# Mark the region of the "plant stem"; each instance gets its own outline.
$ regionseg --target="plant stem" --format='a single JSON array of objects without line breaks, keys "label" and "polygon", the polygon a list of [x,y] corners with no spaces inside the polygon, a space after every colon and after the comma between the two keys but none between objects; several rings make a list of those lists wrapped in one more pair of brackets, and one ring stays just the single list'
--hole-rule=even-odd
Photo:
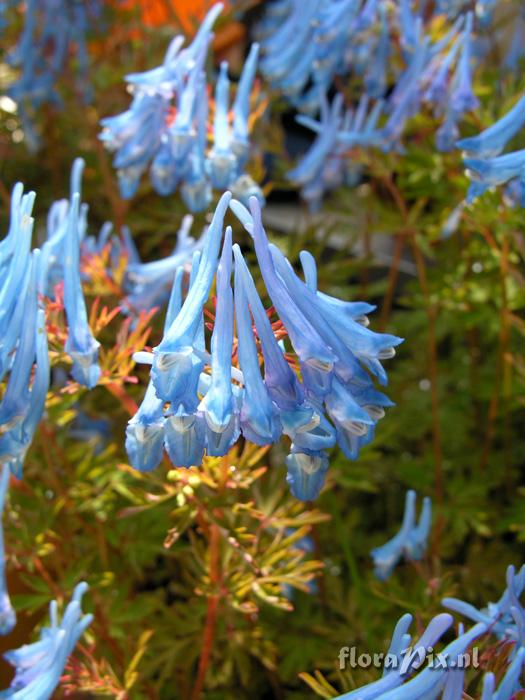
[{"label": "plant stem", "polygon": [[215,635],[218,605],[220,597],[218,590],[221,578],[220,563],[220,532],[218,526],[213,523],[210,526],[209,553],[210,553],[210,580],[212,588],[215,588],[217,592],[211,594],[208,598],[205,625],[203,635],[203,642],[199,662],[197,676],[191,695],[191,700],[198,700],[201,696],[207,671],[210,661]]}]

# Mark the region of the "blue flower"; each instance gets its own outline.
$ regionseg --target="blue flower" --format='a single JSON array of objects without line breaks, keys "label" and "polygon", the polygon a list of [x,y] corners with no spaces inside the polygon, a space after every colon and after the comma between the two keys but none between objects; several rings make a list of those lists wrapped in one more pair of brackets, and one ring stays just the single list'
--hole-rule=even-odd
[{"label": "blue flower", "polygon": [[79,213],[80,195],[77,191],[72,194],[68,216],[68,224],[65,244],[64,277],[64,303],[68,326],[68,336],[65,346],[66,351],[73,361],[72,376],[78,382],[90,388],[94,387],[98,382],[101,371],[98,362],[99,349],[100,345],[93,337],[88,321],[86,308],[80,278],[80,256]]},{"label": "blue flower", "polygon": [[4,541],[3,518],[6,497],[9,486],[10,470],[7,464],[1,465],[0,486],[0,635],[4,636],[10,633],[14,628],[16,624],[16,614],[11,604],[10,598],[7,590],[7,586],[5,570],[5,558]]},{"label": "blue flower", "polygon": [[196,279],[191,287],[179,313],[165,334],[160,344],[154,350],[154,357],[152,369],[152,375],[157,395],[164,400],[172,403],[175,410],[181,405],[190,412],[194,412],[198,405],[197,387],[200,374],[204,367],[204,361],[197,345],[199,325],[204,305],[207,300],[218,264],[217,257],[222,237],[223,221],[231,195],[228,191],[222,195],[209,228],[203,248]]},{"label": "blue flower", "polygon": [[[291,446],[287,461],[289,486],[296,497],[311,501],[322,488],[328,464],[327,450],[339,441],[351,456],[356,457],[360,447],[372,439],[375,425],[391,402],[374,388],[373,381],[366,368],[383,383],[388,379],[380,361],[392,357],[401,339],[394,336],[374,333],[366,328],[366,313],[374,309],[369,304],[344,302],[317,291],[317,271],[314,259],[305,252],[301,254],[305,283],[295,273],[290,263],[275,246],[270,245],[262,225],[260,205],[256,196],[250,199],[251,213],[227,191],[220,200],[200,251],[194,253],[188,291],[182,302],[180,268],[173,286],[163,339],[152,353],[136,353],[135,360],[152,364],[150,385],[143,404],[128,426],[127,447],[132,465],[140,469],[152,469],[162,458],[161,437],[164,431],[164,446],[174,464],[187,467],[200,464],[204,455],[223,456],[240,435],[260,445],[275,443],[283,432],[290,438]],[[238,245],[232,247],[231,228],[227,228],[219,263],[218,256],[222,237],[223,221],[228,205],[253,237],[258,264],[270,301],[279,317],[274,328]],[[216,279],[216,315],[209,351],[206,346],[202,311]],[[235,262],[234,293],[231,288],[232,250]],[[237,340],[234,344],[234,316],[236,320]],[[284,342],[276,333],[289,338]]]},{"label": "blue flower", "polygon": [[525,647],[521,646],[506,672],[497,689],[495,689],[495,677],[493,673],[487,673],[484,677],[483,690],[481,700],[512,700],[522,688],[520,682],[521,675],[525,664]]},{"label": "blue flower", "polygon": [[[252,280],[237,243],[233,248],[235,259],[235,308],[237,328],[239,367],[242,372],[244,388],[239,418],[242,432],[248,440],[259,445],[272,444],[278,440],[282,430],[276,405],[272,400],[267,383],[262,379],[258,353],[252,328],[252,314],[259,319],[259,328],[262,322],[264,327],[260,332],[260,339],[268,330],[268,324],[263,323],[264,311],[254,288]],[[253,298],[250,304],[248,294]],[[286,368],[284,374],[289,375]],[[263,345],[268,353],[268,347]]]},{"label": "blue flower", "polygon": [[[393,700],[402,699],[413,700],[422,696],[416,694],[412,695],[405,690],[408,684],[406,682],[414,672],[420,668],[426,657],[426,652],[429,647],[433,648],[438,640],[445,634],[452,624],[453,620],[452,616],[441,613],[432,618],[421,636],[413,642],[408,630],[412,620],[412,615],[406,614],[401,617],[394,630],[388,652],[392,661],[391,668],[386,667],[383,677],[366,685],[339,696],[337,700],[373,700],[377,698]],[[454,656],[460,653],[457,648],[468,647],[471,637],[458,644],[449,645]],[[415,653],[407,657],[405,653],[410,646],[413,650],[423,650],[425,653]],[[476,629],[476,636],[482,633],[484,628]]]},{"label": "blue flower", "polygon": [[[224,5],[217,3],[209,11],[192,43],[185,49],[183,37],[175,37],[168,48],[163,65],[145,72],[126,76],[134,96],[129,109],[124,113],[103,119],[100,138],[109,150],[114,151],[114,165],[117,170],[122,197],[129,198],[135,194],[143,173],[149,168],[151,181],[156,191],[163,196],[171,195],[179,187],[184,202],[191,211],[202,211],[210,204],[212,186],[222,191],[237,182],[243,176],[249,153],[248,120],[250,109],[250,95],[257,64],[258,46],[253,44],[242,73],[233,107],[233,129],[230,123],[228,63],[222,62],[216,85],[213,147],[208,149],[207,139],[208,121],[208,94],[204,69],[212,34],[212,27]],[[255,186],[254,190],[263,202],[263,195]]]},{"label": "blue flower", "polygon": [[314,500],[318,495],[324,484],[329,463],[328,457],[326,453],[322,451],[313,451],[309,453],[299,449],[292,443],[290,454],[286,457],[287,475],[286,480],[290,488],[292,495],[302,501]]},{"label": "blue flower", "polygon": [[525,564],[517,574],[513,566],[507,567],[507,587],[500,599],[495,603],[489,603],[485,609],[479,610],[472,605],[456,598],[445,598],[442,602],[445,607],[461,614],[473,621],[486,624],[498,638],[513,641],[519,646],[525,646],[525,611],[519,600],[525,588]]},{"label": "blue flower", "polygon": [[[463,693],[463,672],[460,668],[456,668],[459,657],[464,654],[473,641],[485,633],[487,629],[484,625],[479,624],[463,634],[445,647],[441,653],[442,658],[449,660],[449,663],[434,667],[428,666],[413,678],[396,687],[381,694],[381,700],[413,700],[417,698],[428,697],[437,698],[442,691],[444,697],[453,700],[461,700]],[[344,695],[339,697],[347,699],[350,695]],[[421,647],[420,643],[415,648]]]},{"label": "blue flower", "polygon": [[476,136],[462,139],[457,142],[457,147],[463,150],[469,155],[475,155],[479,158],[492,158],[499,155],[505,147],[508,141],[514,137],[525,125],[525,96],[522,96],[510,111],[499,120]]},{"label": "blue flower", "polygon": [[230,283],[232,260],[232,229],[227,227],[222,252],[217,273],[217,306],[215,322],[211,342],[211,384],[199,406],[199,412],[203,415],[206,424],[207,454],[214,456],[224,456],[239,437],[238,415],[235,409],[231,378],[231,364],[233,340],[234,311],[233,296]]},{"label": "blue flower", "polygon": [[465,28],[463,32],[461,47],[461,52],[454,77],[453,76],[450,98],[450,107],[456,115],[459,115],[475,109],[479,106],[479,101],[474,94],[472,86],[472,69],[471,65],[472,57],[472,35],[473,15],[469,12],[467,15]]},{"label": "blue flower", "polygon": [[50,604],[50,614],[51,626],[42,629],[39,641],[24,645],[18,649],[5,652],[4,657],[15,668],[15,675],[8,690],[2,692],[2,697],[11,698],[15,700],[49,700],[58,685],[66,663],[77,642],[93,619],[92,614],[82,615],[81,600],[88,586],[83,582],[76,586],[71,600],[67,606],[59,624],[56,600]]},{"label": "blue flower", "polygon": [[507,183],[515,178],[519,178],[521,195],[521,199],[525,202],[524,184],[525,182],[525,150],[521,150],[488,159],[474,158],[469,157],[464,159],[464,164],[468,174],[472,181],[467,197],[467,201],[470,202],[490,188]]},{"label": "blue flower", "polygon": [[40,142],[32,122],[33,115],[45,102],[60,107],[61,102],[57,88],[58,79],[69,61],[69,55],[76,54],[77,85],[85,102],[91,100],[91,91],[88,79],[89,64],[86,46],[86,33],[89,28],[100,25],[100,14],[103,6],[99,1],[72,3],[65,0],[27,0],[24,16],[24,26],[18,43],[8,57],[9,62],[15,67],[20,69],[20,75],[14,83],[8,87],[7,92],[18,104],[18,110],[24,129],[24,136],[29,148],[36,149]]},{"label": "blue flower", "polygon": [[36,336],[35,331],[37,320],[37,280],[39,256],[40,251],[36,250],[32,253],[30,260],[30,278],[26,290],[23,308],[23,324],[21,329],[16,352],[11,369],[5,392],[0,403],[0,423],[4,432],[10,430],[18,425],[25,417],[29,408],[28,399],[28,391],[36,350]]},{"label": "blue flower", "polygon": [[130,260],[126,268],[125,279],[125,288],[128,293],[123,303],[125,310],[136,313],[142,310],[149,310],[156,306],[164,304],[169,296],[169,290],[173,280],[173,276],[178,267],[189,262],[193,253],[201,248],[203,243],[203,237],[197,241],[189,235],[193,222],[193,217],[189,215],[184,217],[177,235],[177,241],[171,256],[150,262],[143,262],[139,260]]},{"label": "blue flower", "polygon": [[402,525],[398,534],[382,546],[372,550],[371,555],[374,561],[375,573],[379,579],[384,580],[388,578],[399,561],[403,556],[409,560],[419,560],[425,552],[431,525],[431,502],[429,498],[423,499],[423,506],[419,522],[415,525],[415,510],[416,494],[414,490],[409,490],[406,495],[405,508]]},{"label": "blue flower", "polygon": [[11,205],[11,214],[9,230],[7,235],[0,243],[0,378],[4,376],[11,363],[11,355],[18,341],[22,328],[27,285],[29,280],[30,254],[31,238],[34,224],[31,214],[35,197],[34,193],[23,195],[23,187],[19,182],[13,190]]},{"label": "blue flower", "polygon": [[44,310],[38,309],[36,320],[36,329],[35,352],[36,368],[30,392],[28,386],[24,388],[22,395],[25,403],[20,419],[0,436],[0,461],[7,463],[15,477],[21,478],[25,457],[34,437],[36,430],[44,412],[47,393],[49,389],[50,377],[50,368]]}]

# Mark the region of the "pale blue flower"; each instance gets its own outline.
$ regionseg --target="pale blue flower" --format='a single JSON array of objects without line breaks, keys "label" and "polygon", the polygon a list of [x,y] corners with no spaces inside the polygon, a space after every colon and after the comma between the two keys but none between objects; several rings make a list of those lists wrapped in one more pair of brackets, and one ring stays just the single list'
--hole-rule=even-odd
[{"label": "pale blue flower", "polygon": [[203,307],[207,300],[218,264],[218,255],[223,229],[223,220],[232,194],[228,192],[222,195],[209,228],[203,248],[198,272],[194,283],[191,287],[179,313],[165,334],[160,344],[154,350],[152,373],[153,380],[157,394],[162,400],[171,402],[175,411],[182,405],[186,411],[193,412],[198,406],[197,386],[200,374],[204,367],[204,361],[196,343]]},{"label": "pale blue flower", "polygon": [[76,586],[71,601],[67,606],[59,623],[56,600],[50,603],[50,616],[51,626],[42,628],[39,641],[24,645],[17,649],[4,653],[6,659],[15,669],[15,675],[8,690],[2,692],[0,696],[17,700],[49,700],[58,685],[66,663],[77,642],[94,618],[91,614],[83,615],[81,608],[81,599],[89,585],[83,582]]},{"label": "pale blue flower", "polygon": [[216,275],[217,307],[213,333],[211,340],[211,384],[199,406],[199,411],[205,418],[207,453],[212,456],[224,456],[237,439],[240,431],[238,415],[235,407],[231,379],[231,364],[233,341],[234,312],[233,295],[230,282],[232,262],[232,228],[227,226],[221,257]]},{"label": "pale blue flower", "polygon": [[525,149],[488,159],[474,158],[464,158],[464,164],[468,175],[472,181],[467,197],[467,202],[471,202],[490,188],[505,184],[518,177],[520,184],[520,199],[525,202],[524,186],[525,180]]},{"label": "pale blue flower", "polygon": [[415,512],[416,494],[414,490],[409,490],[406,495],[405,508],[402,525],[398,534],[382,546],[372,550],[371,555],[374,561],[375,573],[379,579],[386,580],[402,557],[408,560],[417,560],[421,559],[426,549],[431,525],[431,502],[429,498],[424,498],[419,523],[415,523]]},{"label": "pale blue flower", "polygon": [[73,361],[72,376],[78,382],[90,388],[94,387],[98,382],[101,371],[98,362],[99,349],[100,345],[93,336],[89,326],[85,302],[81,285],[80,272],[79,206],[80,202],[80,193],[74,192],[68,214],[68,226],[65,245],[64,276],[64,303],[68,326],[68,336],[65,346],[65,350]]},{"label": "pale blue flower", "polygon": [[522,96],[508,113],[496,122],[476,136],[462,139],[458,141],[456,145],[470,156],[476,156],[479,158],[492,158],[499,155],[505,147],[508,141],[512,139],[525,125],[525,96]]},{"label": "pale blue flower", "polygon": [[[392,668],[386,669],[382,678],[339,696],[337,700],[370,700],[388,698],[392,700],[399,698],[414,700],[421,697],[417,694],[411,695],[404,690],[407,681],[413,673],[421,667],[425,659],[425,655],[417,653],[411,656],[404,665],[405,656],[404,651],[408,648],[426,650],[430,647],[434,647],[437,641],[445,634],[452,624],[453,617],[443,612],[433,617],[420,637],[413,642],[408,630],[413,618],[410,614],[402,615],[395,628],[390,645],[389,652],[398,659],[401,663],[392,664]],[[455,654],[459,654],[458,647],[468,646],[469,639],[463,640],[460,645],[455,645],[452,650]],[[482,633],[484,628],[475,631],[477,636]]]}]

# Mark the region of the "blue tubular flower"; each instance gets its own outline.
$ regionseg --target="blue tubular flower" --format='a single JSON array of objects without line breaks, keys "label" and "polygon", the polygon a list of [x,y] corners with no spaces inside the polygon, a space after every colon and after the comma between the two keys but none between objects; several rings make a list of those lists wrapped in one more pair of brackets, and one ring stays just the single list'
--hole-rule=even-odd
[{"label": "blue tubular flower", "polygon": [[509,566],[507,570],[507,587],[499,601],[495,603],[489,603],[486,609],[478,610],[472,605],[454,598],[445,598],[442,602],[445,607],[461,614],[473,621],[485,624],[501,639],[511,640],[522,646],[525,646],[525,612],[519,601],[525,587],[525,564],[517,574],[513,566]]},{"label": "blue tubular flower", "polygon": [[511,110],[494,124],[476,136],[459,140],[456,145],[468,154],[476,155],[480,158],[491,158],[497,156],[502,152],[508,141],[514,137],[525,125],[525,96],[522,96]]},{"label": "blue tubular flower", "polygon": [[6,497],[9,486],[10,470],[7,464],[1,465],[0,486],[0,635],[4,636],[10,633],[16,625],[16,614],[12,606],[8,592],[5,571],[5,558],[4,541],[3,518]]},{"label": "blue tubular flower", "polygon": [[256,253],[262,276],[270,296],[278,313],[286,328],[295,351],[302,362],[322,372],[330,372],[336,358],[310,321],[301,313],[297,306],[298,300],[293,298],[275,271],[266,234],[262,226],[260,206],[256,198],[252,197],[250,201],[250,207],[253,220],[253,235]]},{"label": "blue tubular flower", "polygon": [[8,61],[14,66],[20,69],[20,76],[6,91],[18,104],[18,109],[24,128],[25,139],[31,149],[36,149],[40,143],[32,123],[32,116],[45,102],[61,107],[61,100],[56,89],[57,79],[64,69],[74,48],[76,54],[77,80],[84,102],[89,102],[91,93],[87,76],[88,64],[85,35],[90,25],[100,23],[99,15],[102,8],[99,0],[88,3],[71,3],[66,0],[27,0],[24,16],[24,27],[17,45],[8,57]]},{"label": "blue tubular flower", "polygon": [[206,436],[207,454],[214,456],[224,456],[239,437],[238,415],[235,410],[231,380],[234,312],[233,295],[230,284],[232,259],[232,227],[227,227],[220,261],[217,273],[217,303],[215,323],[211,341],[211,386],[198,407],[206,422]]},{"label": "blue tubular flower", "polygon": [[22,190],[18,187],[13,193],[10,228],[7,236],[2,242],[2,260],[3,264],[0,269],[0,378],[4,376],[10,364],[10,356],[18,340],[22,329],[24,301],[26,297],[24,293],[28,282],[28,271],[30,256],[31,237],[34,223],[31,214],[34,198],[34,193],[22,196]]},{"label": "blue tubular flower", "polygon": [[[157,397],[153,382],[150,378],[144,398],[136,414],[129,421],[126,430],[126,438],[125,445],[131,466],[143,472],[155,469],[161,462],[164,450],[165,432],[164,402]],[[184,267],[178,267],[176,271],[164,323],[164,331],[168,329],[180,310],[182,303],[182,283],[184,272]]]},{"label": "blue tubular flower", "polygon": [[165,401],[171,402],[175,411],[182,405],[186,411],[193,414],[198,404],[197,387],[199,376],[204,366],[200,351],[196,348],[196,339],[203,308],[209,294],[218,262],[217,257],[222,236],[223,220],[232,194],[227,192],[222,195],[207,233],[196,279],[191,287],[179,313],[166,333],[159,346],[154,349],[154,357],[152,369],[152,375],[157,395]]},{"label": "blue tubular flower", "polygon": [[318,135],[311,147],[297,166],[287,173],[287,178],[295,184],[306,187],[320,177],[327,158],[333,151],[337,144],[338,132],[342,123],[343,95],[337,94],[330,108],[324,96],[321,103],[321,122],[319,126]]},{"label": "blue tubular flower", "polygon": [[180,406],[177,411],[168,417],[165,424],[165,447],[170,459],[175,466],[188,468],[194,465],[201,465],[206,444],[205,423],[203,418],[197,414],[185,412]]},{"label": "blue tubular flower", "polygon": [[[450,700],[461,700],[463,692],[463,684],[459,687],[454,687],[455,683],[450,688],[444,689],[452,676],[453,681],[462,680],[462,674],[454,676],[459,669],[452,667],[457,665],[458,659],[476,639],[485,633],[487,629],[484,625],[478,624],[466,633],[462,634],[455,640],[445,647],[442,653],[443,658],[450,660],[450,664],[445,664],[445,668],[435,668],[428,666],[416,676],[394,689],[389,690],[380,696],[382,700],[413,700],[417,698],[437,698],[443,689],[443,698]],[[340,696],[345,699],[348,696]]]},{"label": "blue tubular flower", "polygon": [[324,484],[328,467],[328,457],[324,451],[312,451],[308,453],[301,449],[298,449],[292,442],[290,454],[286,457],[287,475],[286,480],[290,488],[292,495],[298,499],[304,501],[314,500],[318,495]]},{"label": "blue tubular flower", "polygon": [[232,247],[235,258],[235,307],[237,330],[239,364],[244,380],[244,387],[239,419],[242,432],[247,439],[259,445],[271,444],[277,441],[282,430],[277,413],[277,408],[270,397],[268,389],[261,376],[258,353],[252,329],[252,324],[244,278],[249,274],[238,244]]},{"label": "blue tubular flower", "polygon": [[27,387],[24,394],[26,404],[22,420],[0,437],[0,461],[7,462],[13,474],[18,478],[22,478],[22,471],[26,453],[30,446],[45,408],[45,403],[50,381],[50,366],[48,352],[47,334],[45,324],[45,312],[40,308],[37,313],[36,330],[36,369],[30,393]]},{"label": "blue tubular flower", "polygon": [[82,615],[81,600],[89,585],[83,582],[78,584],[59,624],[57,613],[57,604],[54,600],[50,605],[50,614],[51,626],[42,629],[39,641],[25,645],[15,650],[6,652],[5,658],[15,668],[16,672],[9,689],[5,693],[5,697],[15,700],[49,700],[58,685],[66,663],[77,642],[93,619],[92,614]]},{"label": "blue tubular flower", "polygon": [[384,7],[380,5],[380,33],[374,55],[365,75],[364,82],[365,88],[370,97],[377,98],[381,98],[385,93],[387,85],[387,77],[388,61],[390,50],[389,28]]},{"label": "blue tubular flower", "polygon": [[[248,133],[249,97],[255,73],[258,51],[257,44],[252,47],[242,74],[233,109],[233,135],[230,128],[228,64],[222,63],[216,86],[216,92],[213,148],[209,151],[207,141],[208,117],[208,94],[204,69],[212,34],[212,27],[223,6],[218,2],[209,11],[192,43],[183,50],[184,39],[177,37],[170,44],[163,65],[147,72],[125,76],[135,96],[127,112],[101,120],[103,129],[100,138],[109,150],[115,151],[114,164],[118,171],[121,193],[126,198],[132,197],[137,190],[142,174],[149,168],[151,181],[156,191],[163,196],[171,194],[179,187],[184,201],[191,211],[203,211],[211,201],[211,186],[223,190],[236,182],[243,176],[249,150]],[[254,186],[262,202],[262,193]]]},{"label": "blue tubular flower", "polygon": [[399,81],[389,100],[390,115],[383,129],[384,144],[383,149],[390,150],[396,146],[404,128],[406,121],[417,112],[422,98],[421,79],[424,66],[428,60],[429,52],[429,44],[428,37],[424,37],[417,45],[409,64]]},{"label": "blue tubular flower", "polygon": [[493,673],[487,673],[484,678],[481,700],[511,700],[521,688],[520,679],[523,668],[525,665],[525,647],[521,647],[518,651],[515,657],[496,690],[495,689],[495,677]]},{"label": "blue tubular flower", "polygon": [[205,83],[201,80],[197,108],[197,115],[196,138],[188,158],[189,163],[184,174],[184,179],[181,189],[181,195],[184,202],[192,212],[202,211],[210,204],[212,196],[211,186],[207,178],[205,153],[207,145],[208,102]]},{"label": "blue tubular flower", "polygon": [[169,295],[169,286],[172,282],[174,273],[179,266],[183,265],[189,261],[194,251],[199,250],[203,243],[204,237],[197,241],[189,235],[193,221],[193,217],[189,215],[184,217],[177,235],[177,242],[172,254],[166,258],[153,262],[143,263],[139,260],[135,262],[131,261],[126,268],[125,285],[128,295],[124,302],[125,309],[134,313],[144,310],[148,310],[164,303]]},{"label": "blue tubular flower", "polygon": [[425,497],[419,523],[415,526],[415,510],[416,494],[414,490],[409,490],[406,495],[405,508],[401,529],[395,537],[380,547],[373,549],[371,553],[375,565],[374,573],[381,580],[386,580],[391,574],[396,565],[403,556],[410,560],[419,560],[423,555],[426,548],[431,524],[431,500]]},{"label": "blue tubular flower", "polygon": [[221,62],[220,71],[216,86],[215,99],[214,138],[214,146],[207,158],[207,166],[213,188],[225,190],[234,179],[237,171],[237,160],[232,150],[229,121],[229,89],[228,66],[227,62]]},{"label": "blue tubular flower", "polygon": [[30,278],[24,302],[23,324],[15,357],[5,392],[0,405],[0,425],[4,432],[9,431],[23,421],[29,409],[28,400],[28,389],[35,356],[35,330],[37,319],[37,295],[36,291],[39,251],[35,250],[32,254],[31,259]]},{"label": "blue tubular flower", "polygon": [[239,169],[243,169],[248,159],[249,148],[248,129],[248,121],[250,110],[250,96],[256,71],[259,52],[259,44],[255,43],[251,46],[249,54],[244,65],[237,89],[236,95],[233,106],[233,122],[232,149],[237,159]]},{"label": "blue tubular flower", "polygon": [[405,54],[409,55],[414,52],[418,44],[421,29],[420,25],[421,19],[416,15],[412,13],[410,0],[400,0],[399,5],[399,20],[401,36],[401,44],[404,50]]},{"label": "blue tubular flower", "polygon": [[473,92],[472,83],[472,72],[471,68],[472,52],[471,48],[472,42],[472,32],[473,18],[472,13],[468,13],[465,28],[463,32],[461,48],[461,53],[453,80],[450,98],[450,105],[452,110],[459,115],[471,110],[476,109],[479,105],[479,101]]},{"label": "blue tubular flower", "polygon": [[150,380],[143,400],[137,412],[130,420],[126,428],[125,446],[131,466],[142,472],[151,471],[159,465],[162,459],[164,447],[164,425],[165,421],[163,411],[164,402],[157,398],[153,384]]},{"label": "blue tubular flower", "polygon": [[488,189],[495,186],[504,184],[515,178],[520,178],[520,189],[521,193],[520,198],[525,201],[523,181],[525,177],[525,149],[488,159],[465,158],[464,163],[468,175],[473,181],[466,199],[469,203],[476,197],[483,193]]},{"label": "blue tubular flower", "polygon": [[65,346],[65,350],[73,361],[72,375],[75,380],[86,387],[91,388],[97,384],[101,371],[98,362],[98,357],[100,344],[93,337],[88,322],[86,307],[81,285],[80,274],[79,210],[80,196],[78,191],[73,194],[68,215],[68,227],[65,245],[64,278],[64,303],[68,324],[68,336]]},{"label": "blue tubular flower", "polygon": [[[391,700],[398,697],[408,700],[414,700],[424,696],[405,694],[403,683],[424,663],[427,647],[434,647],[436,643],[452,625],[453,617],[447,614],[439,614],[430,621],[420,638],[411,644],[411,637],[407,632],[413,617],[407,613],[398,621],[391,640],[390,650],[396,657],[405,659],[404,651],[410,646],[415,650],[425,650],[423,654],[417,653],[411,656],[407,663],[392,664],[392,669],[385,669],[385,673],[382,678],[378,680],[339,696],[337,700],[372,700],[387,697]],[[454,655],[459,654],[458,645],[453,650]],[[463,640],[465,647],[469,646]]]}]

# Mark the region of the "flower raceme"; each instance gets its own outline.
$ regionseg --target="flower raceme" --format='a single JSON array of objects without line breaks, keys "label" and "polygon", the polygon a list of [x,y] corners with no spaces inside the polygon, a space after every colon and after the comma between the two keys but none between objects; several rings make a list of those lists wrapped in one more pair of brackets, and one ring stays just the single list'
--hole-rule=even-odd
[{"label": "flower raceme", "polygon": [[[204,65],[212,38],[212,26],[224,6],[219,2],[210,9],[191,45],[183,49],[184,37],[176,36],[168,48],[163,65],[148,71],[126,76],[134,99],[126,112],[102,120],[103,130],[100,137],[108,149],[115,152],[114,165],[117,169],[122,197],[131,198],[137,190],[142,174],[149,168],[151,181],[156,192],[163,196],[170,195],[180,187],[181,196],[189,210],[195,212],[204,210],[211,202],[212,188],[223,190],[230,187],[242,197],[253,192],[264,202],[263,194],[245,171],[250,149],[249,134],[250,97],[256,70],[259,48],[257,44],[253,44],[245,63],[230,112],[230,87],[227,63],[222,62],[216,84],[213,122],[209,125],[208,95]],[[213,132],[213,146],[208,150],[207,137],[209,126]]]},{"label": "flower raceme", "polygon": [[[283,433],[292,441],[287,461],[289,486],[296,497],[305,500],[315,498],[322,487],[328,464],[327,450],[338,442],[346,456],[355,460],[361,447],[372,440],[376,424],[391,401],[374,387],[373,377],[383,386],[388,380],[381,361],[392,357],[401,338],[368,330],[366,314],[374,309],[367,303],[342,301],[318,291],[316,261],[305,251],[300,255],[305,279],[301,279],[281,251],[269,242],[261,220],[261,208],[256,197],[251,197],[249,211],[228,192],[221,197],[200,249],[194,252],[187,292],[183,294],[183,268],[176,269],[162,340],[152,353],[136,353],[136,360],[151,364],[151,379],[142,406],[128,424],[126,444],[132,466],[142,470],[152,469],[160,462],[164,446],[175,466],[199,465],[204,455],[224,456],[241,435],[260,446],[277,442]],[[233,241],[229,226],[223,238],[224,219],[228,206],[252,236],[260,276],[264,282],[272,311],[266,310],[241,249]],[[215,323],[208,339],[204,322],[205,306],[215,281]]]},{"label": "flower raceme", "polygon": [[80,184],[83,162],[78,158],[73,167],[70,202],[57,202],[51,209],[48,219],[47,238],[41,249],[30,250],[33,225],[31,214],[35,193],[23,194],[23,186],[19,183],[13,189],[10,226],[7,236],[0,242],[0,329],[2,333],[0,344],[0,376],[6,383],[0,406],[0,463],[9,465],[12,473],[20,478],[25,457],[43,413],[50,380],[50,370],[45,315],[42,299],[57,282],[64,281],[64,301],[69,334],[64,348],[73,362],[72,375],[80,383],[90,388],[97,383],[100,372],[98,361],[98,342],[93,338],[88,322],[80,278],[79,245],[85,231],[86,208],[80,205]]}]

